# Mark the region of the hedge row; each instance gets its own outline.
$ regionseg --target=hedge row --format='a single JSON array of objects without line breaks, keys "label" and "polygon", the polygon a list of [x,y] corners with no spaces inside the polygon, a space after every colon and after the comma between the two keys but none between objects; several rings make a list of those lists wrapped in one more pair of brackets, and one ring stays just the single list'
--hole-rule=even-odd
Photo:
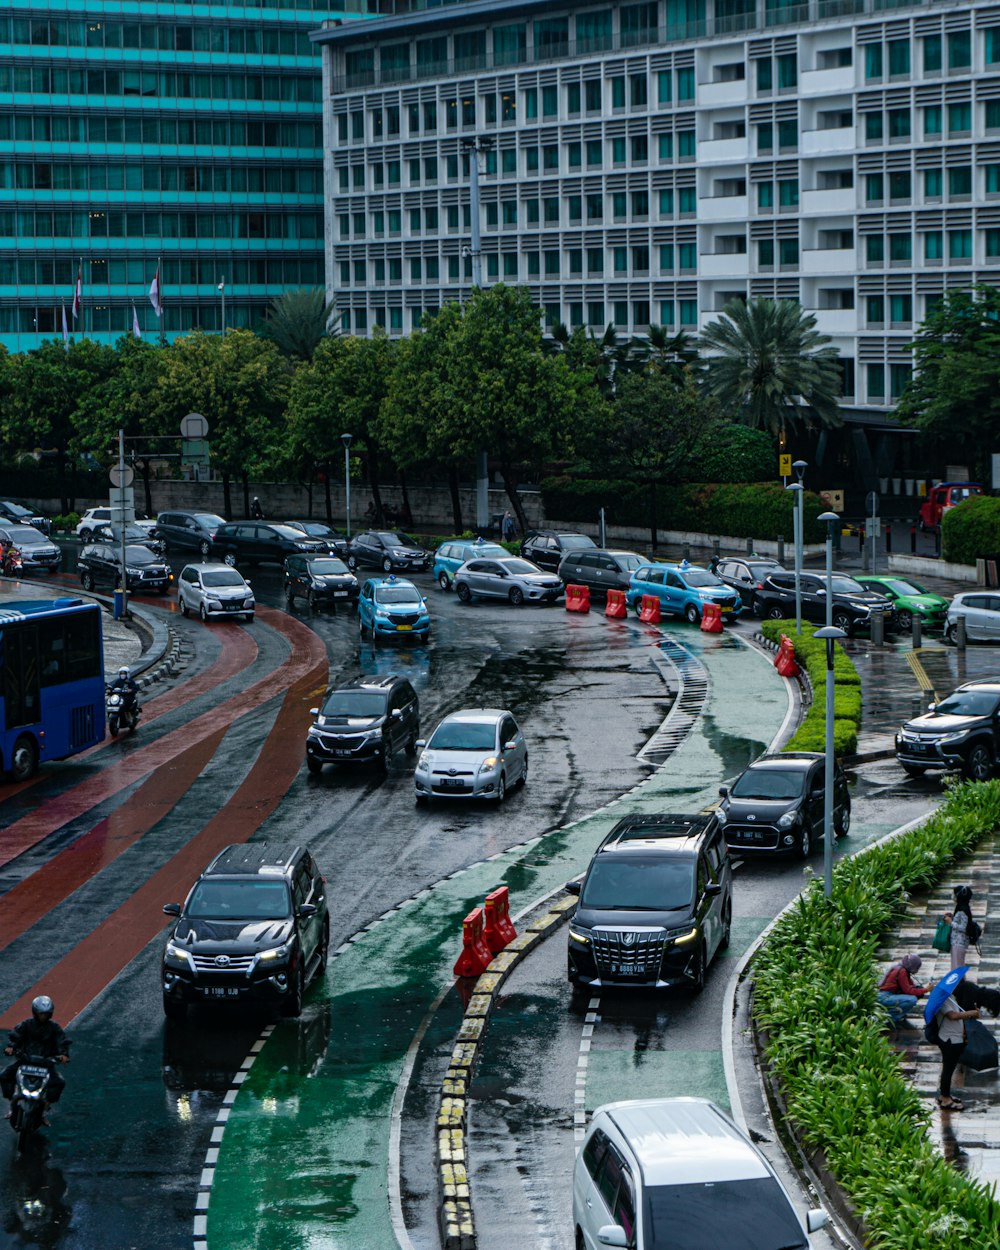
[{"label": "hedge row", "polygon": [[944,560],[973,565],[978,557],[996,558],[1000,552],[1000,498],[979,495],[944,513],[942,524],[942,552]]},{"label": "hedge row", "polygon": [[[687,531],[773,541],[782,536],[790,542],[793,535],[793,492],[786,491],[779,482],[733,484],[717,483],[674,486],[659,484],[656,488],[656,521],[658,529]],[[653,521],[653,486],[632,481],[579,479],[564,476],[545,479],[540,485],[546,516],[562,522],[596,522],[602,506],[607,524],[647,528]],[[825,525],[816,519],[828,508],[818,496],[807,491],[804,500],[805,542],[821,542],[825,537]]]},{"label": "hedge row", "polygon": [[[813,702],[801,724],[786,746],[785,750],[824,751],[826,740],[826,646],[824,640],[814,640],[815,625],[803,622],[801,635],[795,634],[795,620],[761,621],[761,633],[777,645],[782,635],[788,636],[793,643],[796,659],[809,675],[813,690]],[[836,646],[834,660],[834,752],[839,757],[855,753],[862,714],[861,679],[853,663],[840,646]]]},{"label": "hedge row", "polygon": [[967,1178],[936,1152],[927,1134],[928,1105],[905,1078],[885,1036],[885,1011],[877,1005],[875,959],[880,941],[901,918],[910,891],[931,888],[956,858],[971,851],[987,832],[1000,828],[1000,781],[957,785],[944,805],[918,829],[836,864],[831,900],[825,899],[821,879],[813,879],[793,907],[781,919],[754,960],[754,1017],[764,1039],[766,1060],[781,1085],[790,1116],[808,1147],[820,1153],[866,1227],[865,1244],[883,1250],[925,1250],[930,1246],[1000,1246],[1000,1210],[987,1185]]}]

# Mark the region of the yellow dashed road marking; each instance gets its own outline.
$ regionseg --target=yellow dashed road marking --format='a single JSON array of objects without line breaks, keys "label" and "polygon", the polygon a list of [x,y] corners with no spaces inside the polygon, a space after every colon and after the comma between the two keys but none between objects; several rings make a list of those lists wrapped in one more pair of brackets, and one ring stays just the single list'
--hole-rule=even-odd
[{"label": "yellow dashed road marking", "polygon": [[905,651],[905,657],[921,689],[933,693],[937,702],[938,696],[920,658],[918,650]]}]

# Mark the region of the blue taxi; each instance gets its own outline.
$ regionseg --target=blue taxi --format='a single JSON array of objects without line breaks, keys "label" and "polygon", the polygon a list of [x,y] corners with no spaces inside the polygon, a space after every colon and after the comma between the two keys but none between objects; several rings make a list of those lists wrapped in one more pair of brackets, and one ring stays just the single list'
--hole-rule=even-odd
[{"label": "blue taxi", "polygon": [[370,637],[374,640],[388,637],[409,638],[421,644],[426,643],[430,629],[430,618],[426,603],[419,591],[410,581],[390,575],[385,577],[374,577],[364,581],[358,600],[359,631],[362,639]]},{"label": "blue taxi", "polygon": [[480,558],[489,559],[507,558],[510,553],[499,544],[480,538],[473,539],[457,539],[442,543],[434,554],[433,573],[434,579],[444,592],[453,588],[455,572],[467,561]]},{"label": "blue taxi", "polygon": [[682,616],[692,624],[700,623],[705,603],[719,604],[723,620],[737,618],[742,611],[743,605],[739,593],[706,569],[683,560],[681,564],[645,564],[632,572],[625,602],[639,612],[643,595],[651,595],[660,598],[661,613]]}]

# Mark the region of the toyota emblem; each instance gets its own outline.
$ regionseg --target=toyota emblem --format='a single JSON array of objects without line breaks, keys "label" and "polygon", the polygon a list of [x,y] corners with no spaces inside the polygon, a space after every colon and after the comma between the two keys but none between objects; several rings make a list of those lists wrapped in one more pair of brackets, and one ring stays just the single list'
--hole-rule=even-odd
[{"label": "toyota emblem", "polygon": [[756,817],[754,813],[750,813],[745,817],[749,821],[755,821]]},{"label": "toyota emblem", "polygon": [[223,967],[228,967],[230,964],[230,957],[224,954],[216,956],[214,962],[216,966]]},{"label": "toyota emblem", "polygon": [[622,945],[627,947],[634,946],[636,939],[636,935],[632,932],[624,932],[622,935]]}]

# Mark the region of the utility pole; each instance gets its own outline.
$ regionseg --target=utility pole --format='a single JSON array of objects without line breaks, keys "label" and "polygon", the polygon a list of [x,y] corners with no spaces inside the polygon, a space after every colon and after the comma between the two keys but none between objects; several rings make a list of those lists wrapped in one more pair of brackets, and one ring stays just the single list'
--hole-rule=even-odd
[{"label": "utility pole", "polygon": [[[463,148],[469,156],[471,236],[471,247],[467,250],[472,262],[472,281],[475,288],[482,289],[483,284],[482,269],[479,181],[479,152],[492,150],[493,138],[477,136],[463,140]],[[488,457],[485,449],[476,453],[476,517],[477,529],[482,533],[490,525],[489,500]]]}]

